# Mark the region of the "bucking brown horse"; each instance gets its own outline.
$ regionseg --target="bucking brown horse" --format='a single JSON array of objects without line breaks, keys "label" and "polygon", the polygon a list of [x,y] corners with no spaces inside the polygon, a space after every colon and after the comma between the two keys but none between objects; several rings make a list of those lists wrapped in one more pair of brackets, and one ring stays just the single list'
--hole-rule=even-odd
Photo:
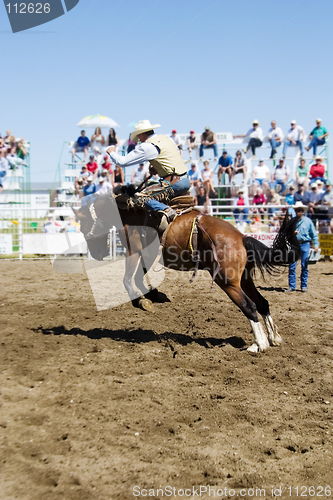
[{"label": "bucking brown horse", "polygon": [[[254,343],[247,349],[251,352],[265,351],[269,346],[277,346],[281,344],[281,338],[270,314],[269,303],[258,291],[253,281],[254,268],[274,274],[279,266],[286,266],[300,258],[300,247],[295,234],[295,220],[286,215],[279,232],[271,249],[251,236],[245,236],[235,227],[229,223],[209,215],[201,215],[197,210],[191,210],[176,217],[164,235],[159,235],[162,245],[163,265],[170,269],[185,271],[200,269],[208,270],[214,281],[230,298],[249,320],[254,337]],[[149,310],[152,301],[159,301],[159,292],[155,290],[148,290],[144,284],[144,278],[156,259],[158,250],[148,251],[156,235],[153,218],[147,216],[147,212],[139,208],[122,208],[118,206],[113,195],[110,194],[96,197],[94,201],[75,212],[93,258],[101,260],[108,255],[107,239],[110,228],[116,225],[123,245],[126,249],[126,267],[124,279],[124,285],[134,305],[139,305]],[[259,321],[258,313],[262,315],[267,331],[267,336]],[[140,290],[139,294],[133,287],[133,277],[136,287]],[[143,265],[137,266],[141,259]]]}]

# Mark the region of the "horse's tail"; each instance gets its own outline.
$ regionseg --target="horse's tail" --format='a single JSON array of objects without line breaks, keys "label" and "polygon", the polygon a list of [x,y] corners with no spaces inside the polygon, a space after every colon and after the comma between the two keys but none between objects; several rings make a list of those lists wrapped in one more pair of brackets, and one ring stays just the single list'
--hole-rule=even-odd
[{"label": "horse's tail", "polygon": [[247,252],[247,261],[246,268],[250,269],[256,266],[262,274],[262,276],[266,270],[269,274],[275,274],[277,271],[276,267],[282,266],[286,266],[298,260],[301,254],[300,245],[296,237],[295,231],[297,220],[296,218],[291,218],[287,213],[275,239],[272,247],[268,247],[253,237],[246,236],[242,239]]}]

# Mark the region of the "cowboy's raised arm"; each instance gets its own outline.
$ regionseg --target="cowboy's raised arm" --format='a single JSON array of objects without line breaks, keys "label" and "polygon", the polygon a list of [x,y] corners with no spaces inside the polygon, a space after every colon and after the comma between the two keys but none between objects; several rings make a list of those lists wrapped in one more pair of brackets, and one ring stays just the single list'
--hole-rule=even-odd
[{"label": "cowboy's raised arm", "polygon": [[159,153],[157,149],[153,144],[149,143],[143,143],[136,146],[134,150],[124,156],[120,155],[115,152],[115,147],[111,146],[106,150],[110,157],[113,162],[122,167],[130,166],[152,160],[158,157]]}]

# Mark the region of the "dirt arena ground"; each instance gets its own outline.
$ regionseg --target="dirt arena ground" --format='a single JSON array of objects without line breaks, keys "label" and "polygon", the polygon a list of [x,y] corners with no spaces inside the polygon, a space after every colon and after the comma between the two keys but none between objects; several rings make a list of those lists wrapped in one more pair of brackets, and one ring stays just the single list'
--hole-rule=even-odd
[{"label": "dirt arena ground", "polygon": [[287,285],[287,275],[267,282],[258,281],[261,291],[270,302],[272,315],[284,340],[283,346],[253,357],[244,349],[253,342],[248,321],[220,290],[210,291],[210,278],[203,274],[189,286],[188,275],[168,271],[159,289],[168,295],[171,302],[159,305],[155,313],[148,313],[134,308],[128,303],[109,310],[97,311],[87,274],[62,274],[55,271],[49,261],[0,262],[1,282],[1,327],[2,401],[0,423],[2,446],[1,500],[104,500],[137,498],[132,494],[146,488],[151,497],[164,498],[155,490],[166,487],[179,489],[187,489],[186,498],[199,498],[191,488],[202,486],[202,498],[211,498],[208,488],[223,489],[223,498],[259,498],[256,488],[265,488],[265,497],[272,497],[272,488],[281,488],[281,498],[297,498],[302,495],[327,498],[327,484],[333,489],[333,457],[332,414],[333,404],[332,363],[333,359],[332,290],[333,263],[322,262],[310,268],[309,293],[286,294],[281,292]]}]

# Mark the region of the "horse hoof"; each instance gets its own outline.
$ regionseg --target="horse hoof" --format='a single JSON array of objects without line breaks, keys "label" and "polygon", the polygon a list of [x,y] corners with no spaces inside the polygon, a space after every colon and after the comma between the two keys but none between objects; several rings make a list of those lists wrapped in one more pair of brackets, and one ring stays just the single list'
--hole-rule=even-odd
[{"label": "horse hoof", "polygon": [[139,299],[139,304],[140,308],[146,311],[150,312],[154,312],[154,307],[151,301],[145,298],[141,299]]},{"label": "horse hoof", "polygon": [[259,348],[257,344],[255,344],[255,343],[251,345],[247,350],[250,354],[255,354],[259,352]]},{"label": "horse hoof", "polygon": [[271,346],[279,347],[282,343],[282,337],[277,333],[275,333],[273,338],[269,338],[269,342]]}]

